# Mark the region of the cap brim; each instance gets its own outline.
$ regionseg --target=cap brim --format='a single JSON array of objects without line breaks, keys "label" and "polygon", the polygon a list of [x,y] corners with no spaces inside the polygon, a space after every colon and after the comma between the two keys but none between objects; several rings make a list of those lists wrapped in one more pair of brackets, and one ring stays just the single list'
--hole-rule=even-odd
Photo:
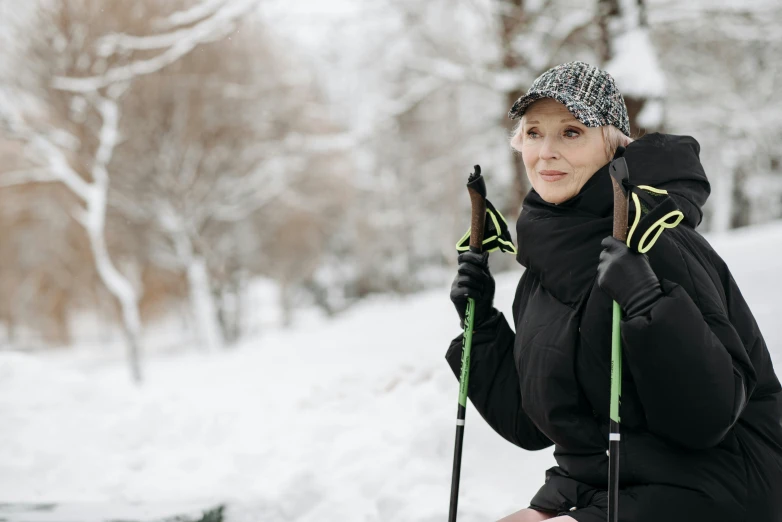
[{"label": "cap brim", "polygon": [[583,103],[570,97],[566,96],[559,92],[551,90],[542,90],[540,91],[532,91],[521,97],[515,102],[508,113],[508,118],[515,119],[521,118],[532,103],[544,98],[551,98],[556,100],[563,104],[574,116],[578,120],[588,127],[597,127],[605,125],[609,122],[595,111]]}]

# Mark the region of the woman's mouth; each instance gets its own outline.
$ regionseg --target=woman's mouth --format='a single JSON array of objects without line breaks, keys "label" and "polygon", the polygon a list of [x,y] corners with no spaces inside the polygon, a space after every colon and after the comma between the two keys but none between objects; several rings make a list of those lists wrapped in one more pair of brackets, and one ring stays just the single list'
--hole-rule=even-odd
[{"label": "woman's mouth", "polygon": [[567,173],[561,171],[551,170],[543,170],[538,173],[541,178],[545,181],[550,182],[554,182],[559,180],[565,177]]}]

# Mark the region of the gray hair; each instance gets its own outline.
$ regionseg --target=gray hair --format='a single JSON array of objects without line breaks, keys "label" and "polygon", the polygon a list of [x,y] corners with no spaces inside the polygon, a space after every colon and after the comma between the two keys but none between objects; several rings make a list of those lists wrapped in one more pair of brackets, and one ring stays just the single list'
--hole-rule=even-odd
[{"label": "gray hair", "polygon": [[601,126],[605,143],[607,161],[611,161],[619,146],[626,147],[635,140],[634,139],[626,135],[619,129],[613,125],[609,125],[605,126]]}]

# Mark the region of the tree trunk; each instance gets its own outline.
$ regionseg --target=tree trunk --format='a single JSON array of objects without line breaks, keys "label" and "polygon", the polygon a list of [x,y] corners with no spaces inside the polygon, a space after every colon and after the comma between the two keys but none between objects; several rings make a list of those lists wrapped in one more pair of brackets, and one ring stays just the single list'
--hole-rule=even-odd
[{"label": "tree trunk", "polygon": [[[109,185],[108,166],[118,139],[119,112],[116,100],[96,96],[96,108],[102,117],[103,123],[101,128],[99,145],[96,151],[92,171],[93,183],[85,187],[71,181],[70,186],[85,201],[86,211],[80,215],[82,224],[88,235],[98,274],[108,290],[120,303],[122,320],[125,332],[131,377],[135,383],[140,384],[143,379],[140,358],[140,345],[141,323],[139,305],[139,294],[133,286],[129,279],[116,268],[108,251],[105,235],[105,227]],[[66,178],[78,177],[77,173],[68,168]]]},{"label": "tree trunk", "polygon": [[723,168],[720,174],[714,178],[714,185],[713,196],[711,204],[714,209],[711,217],[711,221],[709,231],[715,233],[721,233],[726,232],[732,228],[734,220],[734,200],[736,171],[739,160],[735,151],[729,148],[724,148],[721,154],[721,161]]},{"label": "tree trunk", "polygon": [[282,325],[284,328],[288,328],[292,325],[293,319],[293,285],[287,281],[283,281],[280,285],[279,301],[280,305]]},{"label": "tree trunk", "polygon": [[127,347],[127,351],[128,363],[130,368],[133,381],[139,384],[142,382],[143,378],[141,363],[140,343],[139,339],[140,335],[140,330],[133,331],[128,328],[128,324],[133,322],[124,317],[127,312],[127,308],[123,307],[123,330]]},{"label": "tree trunk", "polygon": [[194,318],[199,328],[203,345],[209,350],[221,349],[224,345],[223,334],[218,320],[217,309],[212,291],[206,263],[202,256],[192,255],[186,270],[188,283],[189,297]]},{"label": "tree trunk", "polygon": [[[87,220],[85,221],[96,266],[99,275],[105,286],[118,301],[120,305],[122,321],[126,339],[128,359],[133,381],[138,384],[143,380],[141,365],[140,341],[141,325],[138,294],[128,279],[116,269],[109,256],[104,237],[103,216],[105,219],[105,205],[102,205],[103,212],[98,208],[90,208]],[[87,208],[93,205],[91,201]],[[96,214],[103,214],[102,218]]]},{"label": "tree trunk", "polygon": [[239,300],[239,289],[232,281],[226,283],[223,287],[213,292],[214,301],[217,307],[217,318],[222,334],[223,339],[226,345],[230,345],[236,342],[240,336],[239,331],[239,315],[240,311]]},{"label": "tree trunk", "polygon": [[[507,70],[516,70],[527,66],[520,62],[519,56],[513,49],[513,41],[517,34],[517,26],[523,21],[519,18],[524,16],[524,0],[509,0],[507,3],[512,10],[516,12],[518,16],[501,15],[500,20],[501,33],[500,38],[502,49],[502,65]],[[512,194],[501,211],[507,216],[515,216],[519,213],[524,198],[531,188],[527,177],[525,168],[520,154],[511,154],[514,189]],[[516,90],[506,93],[506,110],[510,109],[513,104],[524,92],[520,90]],[[503,122],[509,133],[517,122],[503,116]]]},{"label": "tree trunk", "polygon": [[241,336],[242,331],[243,303],[243,277],[240,270],[233,270],[226,281],[215,295],[216,301],[219,307],[218,316],[224,339],[227,344],[232,344],[238,341]]},{"label": "tree trunk", "polygon": [[615,36],[611,31],[610,26],[611,19],[620,17],[621,13],[619,5],[617,0],[598,0],[598,15],[597,20],[600,33],[600,49],[599,53],[602,66],[612,58],[613,54],[612,44]]}]

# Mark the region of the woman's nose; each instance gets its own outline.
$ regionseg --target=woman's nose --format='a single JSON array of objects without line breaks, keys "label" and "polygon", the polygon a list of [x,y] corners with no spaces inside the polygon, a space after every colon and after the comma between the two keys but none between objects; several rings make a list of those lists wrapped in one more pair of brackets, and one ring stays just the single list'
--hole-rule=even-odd
[{"label": "woman's nose", "polygon": [[558,145],[557,140],[547,136],[543,140],[543,142],[540,151],[540,159],[555,159],[559,158]]}]

